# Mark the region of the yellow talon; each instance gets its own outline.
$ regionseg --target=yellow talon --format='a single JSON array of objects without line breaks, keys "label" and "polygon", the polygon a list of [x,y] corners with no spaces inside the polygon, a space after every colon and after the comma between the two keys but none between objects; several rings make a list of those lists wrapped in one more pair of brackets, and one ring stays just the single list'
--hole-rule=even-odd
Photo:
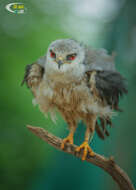
[{"label": "yellow talon", "polygon": [[94,156],[95,154],[92,150],[87,141],[84,141],[80,146],[76,148],[76,151],[79,152],[82,150],[80,149],[85,149],[83,151],[82,160],[84,161],[86,158],[88,151],[90,156]]},{"label": "yellow talon", "polygon": [[70,133],[67,137],[63,139],[61,146],[61,149],[64,149],[65,143],[68,143],[73,144],[73,133]]}]

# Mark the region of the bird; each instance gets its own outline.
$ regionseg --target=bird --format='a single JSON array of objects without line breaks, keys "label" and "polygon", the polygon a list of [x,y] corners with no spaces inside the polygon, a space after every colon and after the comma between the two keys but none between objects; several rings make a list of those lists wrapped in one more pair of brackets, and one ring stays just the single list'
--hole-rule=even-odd
[{"label": "bird", "polygon": [[34,102],[39,105],[40,110],[46,115],[49,112],[54,120],[54,118],[56,111],[60,112],[68,126],[69,132],[68,136],[62,140],[61,149],[65,149],[66,143],[73,144],[74,142],[74,135],[79,121],[85,122],[86,128],[85,135],[83,143],[76,148],[76,152],[82,152],[82,161],[87,158],[88,154],[93,157],[96,153],[91,148],[90,144],[95,132],[102,139],[109,135],[108,126],[112,126],[112,118],[116,111],[121,111],[119,107],[120,96],[121,97],[128,92],[126,84],[126,79],[115,69],[114,53],[109,55],[107,50],[103,49],[96,49],[72,39],[57,39],[50,44],[45,55],[41,57],[36,61],[26,66],[22,85],[25,83],[32,93],[34,97]]}]

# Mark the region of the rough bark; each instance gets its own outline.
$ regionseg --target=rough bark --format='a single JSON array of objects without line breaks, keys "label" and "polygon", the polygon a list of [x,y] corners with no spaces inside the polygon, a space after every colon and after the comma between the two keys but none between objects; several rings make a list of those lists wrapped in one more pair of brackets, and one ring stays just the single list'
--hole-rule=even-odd
[{"label": "rough bark", "polygon": [[[115,162],[113,158],[114,157],[106,158],[105,157],[95,153],[95,156],[93,157],[89,157],[91,156],[87,155],[86,161],[95,165],[101,168],[107,172],[113,179],[118,185],[121,190],[135,190],[135,189],[131,181],[128,176]],[[82,157],[82,151],[79,153],[75,151],[76,145],[72,145],[68,143],[67,144],[65,147],[64,151],[60,148],[62,141],[63,140],[59,138],[50,133],[42,128],[38,127],[34,127],[29,125],[27,127],[30,131],[43,140],[57,149],[73,155],[80,158]]]}]

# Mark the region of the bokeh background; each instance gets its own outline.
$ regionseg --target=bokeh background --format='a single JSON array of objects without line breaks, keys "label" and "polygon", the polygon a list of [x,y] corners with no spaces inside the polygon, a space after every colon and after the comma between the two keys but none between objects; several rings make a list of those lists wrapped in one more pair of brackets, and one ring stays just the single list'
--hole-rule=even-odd
[{"label": "bokeh background", "polygon": [[[51,121],[50,116],[46,119],[38,108],[32,105],[32,94],[25,86],[21,87],[20,84],[23,78],[25,66],[33,62],[46,53],[48,45],[54,40],[62,38],[73,38],[82,42],[95,48],[106,48],[110,54],[113,50],[117,53],[116,62],[117,69],[127,78],[129,92],[128,96],[122,99],[120,105],[124,112],[113,118],[114,129],[110,129],[111,136],[104,141],[100,140],[96,134],[92,142],[92,146],[95,151],[106,156],[114,155],[116,161],[128,174],[136,187],[136,99],[136,25],[136,0],[53,0],[21,0],[26,9],[25,14],[16,14],[8,12],[5,7],[8,3],[15,2],[12,0],[1,0],[0,3],[0,190],[53,190],[62,189],[69,190],[86,190],[90,189],[95,190],[116,190],[118,188],[109,175],[99,168],[72,156],[56,150],[32,134],[26,129],[26,124],[30,124],[43,127],[58,136],[64,137],[68,134],[67,125],[59,114],[56,125]],[[76,133],[76,140],[78,143],[82,141],[85,128],[82,123],[79,123],[79,127]]]}]

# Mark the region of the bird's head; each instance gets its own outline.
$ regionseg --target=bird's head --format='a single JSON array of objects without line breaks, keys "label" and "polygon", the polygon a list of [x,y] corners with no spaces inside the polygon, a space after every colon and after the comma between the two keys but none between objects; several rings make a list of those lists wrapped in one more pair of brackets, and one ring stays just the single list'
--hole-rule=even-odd
[{"label": "bird's head", "polygon": [[54,41],[53,41],[49,46],[47,53],[47,57],[46,66],[47,71],[50,70],[55,71],[53,72],[64,73],[69,71],[75,70],[75,71],[84,67],[83,62],[84,62],[85,54],[84,48],[81,44],[74,40],[70,39],[62,39]]}]

